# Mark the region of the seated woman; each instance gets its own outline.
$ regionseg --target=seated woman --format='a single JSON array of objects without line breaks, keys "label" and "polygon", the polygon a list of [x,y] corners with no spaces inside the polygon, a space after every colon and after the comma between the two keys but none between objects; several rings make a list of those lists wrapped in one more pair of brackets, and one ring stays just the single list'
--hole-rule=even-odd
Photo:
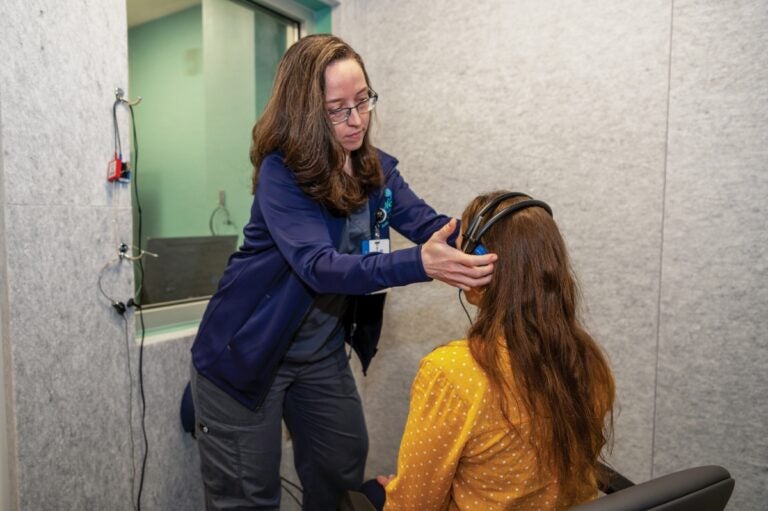
[{"label": "seated woman", "polygon": [[466,298],[479,309],[465,339],[439,347],[423,359],[412,387],[410,409],[398,457],[397,476],[377,478],[386,488],[385,510],[562,510],[597,496],[598,460],[612,433],[614,381],[603,352],[577,319],[578,294],[564,242],[547,205],[522,194],[497,192],[473,199],[463,214],[465,252],[491,252],[499,255],[491,282],[486,287],[467,291]]}]

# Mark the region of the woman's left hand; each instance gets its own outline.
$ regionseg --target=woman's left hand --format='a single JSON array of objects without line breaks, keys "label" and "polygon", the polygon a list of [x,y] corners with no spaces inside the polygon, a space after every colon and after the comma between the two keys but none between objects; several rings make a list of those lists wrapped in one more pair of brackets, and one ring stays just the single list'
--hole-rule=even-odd
[{"label": "woman's left hand", "polygon": [[385,487],[395,478],[395,474],[391,474],[388,476],[380,475],[376,477],[377,482],[383,487]]}]

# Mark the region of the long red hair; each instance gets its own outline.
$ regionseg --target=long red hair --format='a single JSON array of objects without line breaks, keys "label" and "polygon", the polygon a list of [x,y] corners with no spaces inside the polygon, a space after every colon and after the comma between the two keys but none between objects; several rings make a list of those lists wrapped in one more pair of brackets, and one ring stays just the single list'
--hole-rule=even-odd
[{"label": "long red hair", "polygon": [[[530,207],[501,220],[486,232],[481,241],[489,251],[498,254],[491,283],[484,289],[478,304],[478,313],[468,332],[471,353],[501,397],[502,410],[523,409],[531,421],[530,441],[538,456],[540,469],[548,470],[557,477],[566,495],[586,484],[594,485],[598,474],[598,464],[603,448],[612,438],[615,385],[608,363],[600,347],[586,331],[577,317],[579,294],[563,239],[552,217],[542,207]],[[496,192],[475,198],[463,213],[463,225],[468,225],[479,209],[504,192]],[[514,197],[497,205],[496,211],[527,198]],[[500,360],[511,360],[511,367],[502,367]],[[509,357],[498,356],[502,349],[509,351]]]}]

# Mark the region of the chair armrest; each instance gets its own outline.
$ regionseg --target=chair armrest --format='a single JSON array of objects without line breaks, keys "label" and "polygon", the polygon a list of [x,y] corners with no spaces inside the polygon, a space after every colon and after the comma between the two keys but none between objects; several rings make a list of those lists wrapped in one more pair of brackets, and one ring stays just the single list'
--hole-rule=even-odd
[{"label": "chair armrest", "polygon": [[598,489],[605,494],[610,494],[635,485],[633,482],[612,468],[602,463],[598,463]]}]

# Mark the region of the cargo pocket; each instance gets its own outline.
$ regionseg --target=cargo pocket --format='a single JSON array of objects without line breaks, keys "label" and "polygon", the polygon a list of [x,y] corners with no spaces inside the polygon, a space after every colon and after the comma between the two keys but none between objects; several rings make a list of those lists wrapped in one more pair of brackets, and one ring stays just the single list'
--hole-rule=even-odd
[{"label": "cargo pocket", "polygon": [[232,497],[243,497],[243,491],[241,473],[241,457],[236,432],[226,431],[219,427],[199,420],[197,426],[197,438],[201,462],[201,469],[203,482],[208,492],[213,495],[224,495]]}]

